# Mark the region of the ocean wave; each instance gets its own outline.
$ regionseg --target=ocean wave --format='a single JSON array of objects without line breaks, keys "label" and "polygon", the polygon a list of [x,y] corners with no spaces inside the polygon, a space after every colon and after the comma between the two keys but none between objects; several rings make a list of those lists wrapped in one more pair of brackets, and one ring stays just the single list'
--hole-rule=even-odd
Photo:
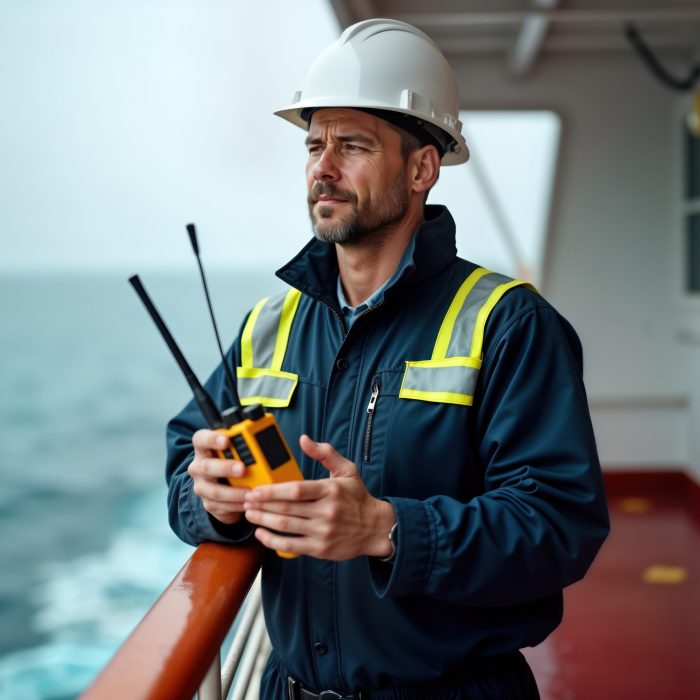
[{"label": "ocean wave", "polygon": [[53,700],[75,697],[94,677],[143,616],[150,606],[192,553],[192,548],[178,541],[168,528],[164,511],[162,490],[142,495],[125,511],[123,521],[104,551],[82,555],[71,560],[46,564],[40,570],[40,583],[33,596],[36,612],[31,623],[33,630],[48,642],[34,648],[11,653],[0,659],[0,698]]}]

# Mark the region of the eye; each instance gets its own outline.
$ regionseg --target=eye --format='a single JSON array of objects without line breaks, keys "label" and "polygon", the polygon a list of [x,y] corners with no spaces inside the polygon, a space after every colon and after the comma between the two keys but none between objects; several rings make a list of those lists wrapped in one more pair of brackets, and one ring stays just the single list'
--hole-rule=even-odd
[{"label": "eye", "polygon": [[353,153],[357,153],[362,152],[368,150],[356,144],[351,143],[347,143],[344,145],[344,149],[348,152]]}]

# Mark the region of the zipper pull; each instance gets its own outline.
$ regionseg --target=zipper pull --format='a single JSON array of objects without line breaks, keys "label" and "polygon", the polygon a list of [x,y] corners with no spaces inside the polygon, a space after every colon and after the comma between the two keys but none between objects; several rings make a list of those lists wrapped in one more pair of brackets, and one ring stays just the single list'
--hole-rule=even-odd
[{"label": "zipper pull", "polygon": [[379,393],[380,385],[378,380],[375,380],[372,386],[372,391],[368,406],[367,407],[367,413],[371,415],[374,412],[376,403]]}]

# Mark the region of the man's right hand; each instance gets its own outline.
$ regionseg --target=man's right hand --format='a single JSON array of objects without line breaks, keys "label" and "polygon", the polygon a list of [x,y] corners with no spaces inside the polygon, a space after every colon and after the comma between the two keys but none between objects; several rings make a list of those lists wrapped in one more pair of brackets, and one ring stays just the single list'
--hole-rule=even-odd
[{"label": "man's right hand", "polygon": [[244,466],[240,461],[220,459],[215,450],[224,450],[230,447],[230,441],[228,437],[216,431],[203,429],[193,433],[193,444],[195,451],[195,458],[188,468],[188,472],[192,478],[194,493],[202,500],[205,510],[223,524],[234,524],[242,518],[245,493],[250,489],[233,487],[218,480],[230,477],[242,477],[246,471]]}]

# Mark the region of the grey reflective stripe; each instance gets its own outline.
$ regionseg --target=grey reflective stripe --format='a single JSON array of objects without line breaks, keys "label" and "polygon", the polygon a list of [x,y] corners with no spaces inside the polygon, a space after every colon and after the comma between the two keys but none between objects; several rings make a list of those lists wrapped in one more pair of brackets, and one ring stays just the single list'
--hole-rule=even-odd
[{"label": "grey reflective stripe", "polygon": [[409,390],[434,393],[442,393],[461,394],[467,396],[473,396],[479,371],[477,368],[466,366],[424,366],[408,365],[405,373],[401,390]]},{"label": "grey reflective stripe", "polygon": [[237,381],[239,393],[242,398],[259,397],[264,397],[272,399],[277,399],[281,401],[287,401],[296,384],[296,380],[291,378],[266,375],[262,374],[259,376],[248,378],[239,376]]},{"label": "grey reflective stripe", "polygon": [[476,323],[477,315],[489,296],[497,286],[513,281],[512,278],[496,273],[488,273],[479,279],[467,295],[455,321],[445,357],[467,356],[471,353],[472,344]]},{"label": "grey reflective stripe", "polygon": [[274,353],[286,293],[282,293],[269,299],[262,307],[254,325],[252,336],[253,362],[253,367],[270,367]]}]

